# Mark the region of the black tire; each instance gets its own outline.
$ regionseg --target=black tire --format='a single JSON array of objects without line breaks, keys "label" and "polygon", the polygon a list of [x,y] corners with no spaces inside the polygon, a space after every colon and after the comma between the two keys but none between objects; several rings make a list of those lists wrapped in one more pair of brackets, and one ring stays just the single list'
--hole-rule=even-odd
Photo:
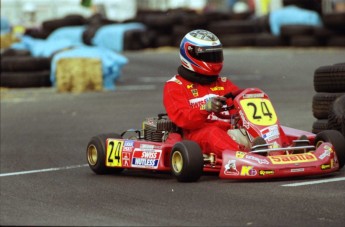
[{"label": "black tire", "polygon": [[61,27],[68,26],[67,20],[66,22],[64,19],[53,19],[51,20],[44,21],[43,20],[42,25],[43,30],[47,31],[49,34],[55,30]]},{"label": "black tire", "polygon": [[288,37],[304,35],[308,36],[309,35],[313,35],[314,33],[314,28],[316,27],[309,25],[282,25],[280,30],[281,32],[281,36],[284,37]]},{"label": "black tire", "polygon": [[330,29],[328,29],[324,27],[315,27],[314,31],[314,35],[318,38],[328,38],[333,36],[337,34],[336,32]]},{"label": "black tire", "polygon": [[227,20],[223,21],[213,22],[209,24],[208,29],[215,34],[217,34],[218,37],[222,35],[247,34],[257,33],[260,28],[257,23],[258,22],[250,20],[240,21],[236,21]]},{"label": "black tire", "polygon": [[[89,26],[99,25],[103,25],[114,24],[118,23],[118,22],[111,20],[108,19],[104,16],[99,13],[96,13],[89,17],[90,18],[85,19],[85,24]],[[125,21],[122,22],[125,23]]]},{"label": "black tire", "polygon": [[41,39],[45,39],[49,36],[51,32],[49,31],[47,31],[41,28],[28,28],[30,29],[26,29],[25,34],[26,35],[27,35],[33,38]]},{"label": "black tire", "polygon": [[312,128],[312,133],[316,134],[326,130],[328,129],[328,120],[326,119],[320,119],[315,121],[314,122]]},{"label": "black tire", "polygon": [[192,141],[185,140],[175,144],[172,149],[170,157],[170,161],[172,174],[176,177],[178,181],[183,182],[194,182],[198,180],[201,176],[203,172],[203,166],[204,162],[203,159],[203,155],[200,146],[196,143]]},{"label": "black tire", "polygon": [[219,38],[221,41],[223,46],[226,47],[236,47],[251,46],[255,46],[256,39],[256,35],[252,34],[236,34],[232,35],[220,35]]},{"label": "black tire", "polygon": [[268,15],[262,16],[256,19],[255,19],[257,24],[259,28],[259,32],[263,33],[267,33],[271,34],[271,30],[269,22],[269,13]]},{"label": "black tire", "polygon": [[255,41],[256,46],[265,47],[283,46],[286,45],[282,38],[281,37],[272,35],[273,34],[267,33],[263,33],[256,36]]},{"label": "black tire", "polygon": [[345,139],[343,135],[339,132],[334,130],[327,130],[320,133],[319,132],[315,138],[315,145],[319,145],[317,144],[321,141],[326,142],[330,142],[333,146],[338,159],[339,164],[339,168],[341,168],[344,166],[345,162]]},{"label": "black tire", "polygon": [[164,28],[172,26],[176,23],[176,19],[173,15],[159,14],[155,15],[153,14],[149,14],[144,16],[143,21],[146,25],[152,28]]},{"label": "black tire", "polygon": [[148,31],[140,29],[134,29],[132,30],[126,31],[124,34],[124,50],[139,50],[150,47],[152,46],[155,36],[152,31]]},{"label": "black tire", "polygon": [[169,35],[160,35],[156,37],[155,44],[156,47],[173,46],[173,39],[172,39],[173,37]]},{"label": "black tire", "polygon": [[322,11],[322,6],[321,2],[323,1],[315,0],[283,0],[282,2],[284,7],[285,6],[293,5],[303,9],[307,9],[309,10],[318,12],[320,15]]},{"label": "black tire", "polygon": [[290,38],[290,45],[294,47],[311,47],[320,46],[320,43],[316,37],[312,36],[302,35],[297,35],[299,36],[294,36]]},{"label": "black tire", "polygon": [[59,19],[55,19],[49,20],[43,22],[42,25],[43,30],[50,32],[50,33],[55,30],[62,27],[69,26],[73,26],[84,25],[86,21],[85,20],[83,16],[79,15],[68,15],[63,18]]},{"label": "black tire", "polygon": [[328,128],[336,130],[340,132],[345,136],[345,94],[336,99],[333,103],[332,107],[330,110],[328,117]]},{"label": "black tire", "polygon": [[93,24],[88,26],[87,26],[85,30],[83,31],[82,36],[83,43],[87,44],[88,45],[93,45],[92,43],[92,39],[93,39],[96,33],[99,29],[100,28],[104,25],[100,24]]},{"label": "black tire", "polygon": [[339,12],[335,13],[325,14],[323,16],[323,21],[326,27],[340,31],[345,31],[345,12]]},{"label": "black tire", "polygon": [[333,102],[344,93],[316,93],[313,97],[312,107],[313,115],[315,118],[320,119],[327,119]]},{"label": "black tire", "polygon": [[173,46],[178,47],[180,46],[181,41],[186,34],[190,31],[192,30],[191,27],[183,25],[174,25],[173,28],[172,39],[173,37],[172,44]]},{"label": "black tire", "polygon": [[345,92],[345,64],[338,64],[334,65],[322,66],[316,69],[314,73],[314,88],[316,92]]},{"label": "black tire", "polygon": [[50,66],[51,59],[49,58],[41,57],[23,56],[19,56],[21,57],[16,57],[2,58],[1,61],[1,71],[4,72],[22,72],[35,71],[46,70],[50,70]]},{"label": "black tire", "polygon": [[345,47],[345,35],[339,36],[341,35],[335,35],[337,36],[333,36],[329,38],[326,44],[327,46],[338,47]]},{"label": "black tire", "polygon": [[325,46],[331,37],[336,36],[337,34],[336,32],[330,29],[328,29],[324,27],[315,27],[314,31],[314,35],[320,43],[320,45]]},{"label": "black tire", "polygon": [[51,86],[50,75],[50,71],[46,70],[45,71],[29,72],[1,72],[0,82],[0,86],[4,87],[17,88],[41,87],[49,87]]},{"label": "black tire", "polygon": [[[9,49],[5,49],[1,54],[1,60],[3,60],[3,57],[20,57],[31,56],[31,52],[28,50],[24,50],[8,48]],[[3,69],[2,70],[3,72]]]},{"label": "black tire", "polygon": [[[208,22],[207,18],[203,15],[193,14],[184,14],[179,20],[178,18],[179,24],[196,28],[201,28],[205,27]],[[177,23],[172,24],[174,25],[177,24]]]},{"label": "black tire", "polygon": [[86,19],[81,15],[77,14],[71,14],[67,15],[63,18],[68,21],[69,21],[70,24],[80,25],[84,25],[86,23]]},{"label": "black tire", "polygon": [[123,168],[110,168],[105,166],[106,150],[106,142],[107,138],[120,138],[122,137],[118,134],[114,133],[109,133],[105,134],[101,134],[97,136],[92,137],[90,141],[87,146],[86,153],[86,158],[90,168],[97,174],[104,174],[121,173],[123,170]]},{"label": "black tire", "polygon": [[208,22],[213,21],[213,22],[216,21],[229,20],[231,16],[230,14],[226,12],[214,11],[208,11],[210,12],[206,12],[203,14],[202,15]]}]

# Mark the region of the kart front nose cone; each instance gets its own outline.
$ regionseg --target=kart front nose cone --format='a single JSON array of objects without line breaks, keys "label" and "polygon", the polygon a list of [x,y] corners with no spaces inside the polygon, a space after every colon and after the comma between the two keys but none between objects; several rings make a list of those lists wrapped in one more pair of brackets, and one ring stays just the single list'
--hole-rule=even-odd
[{"label": "kart front nose cone", "polygon": [[97,161],[97,147],[96,149],[95,145],[91,144],[88,148],[87,151],[87,155],[88,163],[93,166],[96,165]]},{"label": "kart front nose cone", "polygon": [[183,167],[183,159],[182,155],[180,151],[175,151],[172,157],[172,167],[176,173],[182,172],[181,171]]}]

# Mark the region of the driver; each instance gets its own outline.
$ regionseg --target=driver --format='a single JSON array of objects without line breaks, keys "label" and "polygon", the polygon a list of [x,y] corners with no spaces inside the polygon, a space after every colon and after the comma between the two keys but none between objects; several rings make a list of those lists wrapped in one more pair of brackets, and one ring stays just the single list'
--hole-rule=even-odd
[{"label": "driver", "polygon": [[202,150],[207,153],[215,153],[219,159],[225,149],[240,150],[244,147],[236,142],[226,133],[231,127],[229,120],[221,119],[217,117],[218,112],[229,116],[229,111],[224,111],[222,108],[225,103],[229,106],[232,105],[232,100],[222,97],[231,92],[233,98],[242,91],[242,90],[225,77],[220,77],[219,74],[223,65],[223,52],[220,40],[211,32],[204,30],[194,30],[185,35],[180,44],[180,57],[182,65],[178,67],[178,74],[174,76],[165,84],[163,94],[163,103],[169,117],[178,127],[182,128],[184,139],[192,140],[199,144]]}]

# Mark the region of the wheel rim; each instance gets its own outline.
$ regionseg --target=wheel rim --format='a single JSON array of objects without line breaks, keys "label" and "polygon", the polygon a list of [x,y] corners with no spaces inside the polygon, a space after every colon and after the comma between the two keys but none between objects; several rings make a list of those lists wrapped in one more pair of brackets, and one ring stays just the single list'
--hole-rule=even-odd
[{"label": "wheel rim", "polygon": [[97,156],[97,149],[92,143],[88,148],[87,153],[88,163],[93,166],[96,165],[98,157]]},{"label": "wheel rim", "polygon": [[176,151],[173,153],[172,160],[172,165],[174,172],[179,173],[182,171],[183,165],[183,159],[182,155],[180,151]]},{"label": "wheel rim", "polygon": [[325,142],[321,140],[319,142],[318,140],[315,147],[317,148],[323,143]]}]

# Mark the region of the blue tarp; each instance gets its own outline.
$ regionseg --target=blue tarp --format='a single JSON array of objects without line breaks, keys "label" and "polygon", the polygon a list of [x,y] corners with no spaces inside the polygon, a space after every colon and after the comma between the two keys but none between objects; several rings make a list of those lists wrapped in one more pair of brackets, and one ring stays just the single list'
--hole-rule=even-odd
[{"label": "blue tarp", "polygon": [[0,34],[5,34],[10,32],[11,31],[11,27],[9,22],[6,18],[2,17],[0,19]]},{"label": "blue tarp", "polygon": [[66,58],[96,58],[100,59],[102,63],[103,79],[103,85],[104,89],[109,90],[115,90],[115,82],[121,74],[122,67],[129,62],[127,58],[108,49],[97,47],[89,47],[83,46],[85,47],[80,47],[73,49],[64,51],[55,55],[52,60],[51,75],[51,81],[54,86],[55,82],[56,66],[59,59]]},{"label": "blue tarp", "polygon": [[68,48],[74,47],[83,46],[83,44],[74,42],[74,41],[68,39],[50,40],[36,39],[29,36],[23,35],[20,43],[16,43],[11,46],[11,48],[18,49],[25,49],[30,51],[32,56],[37,57],[50,57],[55,53],[58,51]]},{"label": "blue tarp", "polygon": [[21,37],[21,42],[19,43],[13,44],[12,48],[21,49],[26,49],[31,52],[32,56],[39,57],[49,57],[56,52],[64,49],[73,47],[84,46],[82,39],[82,35],[85,28],[84,26],[72,26],[68,27],[63,27],[58,29],[51,33],[47,39],[36,39],[25,35]]},{"label": "blue tarp", "polygon": [[[67,48],[84,46],[85,45],[82,40],[82,35],[85,29],[85,26],[70,26],[68,27],[63,27],[56,30],[52,33],[49,36],[46,40],[40,39],[36,39],[29,36],[22,36],[20,43],[13,44],[11,48],[20,49],[26,49],[30,51],[33,56],[38,57],[49,57],[56,52]],[[119,24],[107,25],[103,26],[96,32],[95,36],[92,41],[92,45],[108,49],[119,52],[123,52],[124,37],[124,33],[127,31],[137,29],[145,29],[145,26],[141,23],[128,23],[124,24]]]},{"label": "blue tarp", "polygon": [[69,40],[74,43],[79,44],[83,44],[82,35],[86,28],[85,26],[68,26],[66,27],[58,28],[49,35],[47,39],[49,41],[54,40],[58,40],[65,39]]},{"label": "blue tarp", "polygon": [[322,26],[322,20],[320,16],[319,16],[317,12],[303,9],[299,8],[295,6],[289,6],[278,10],[276,10],[270,13],[269,17],[269,21],[272,34],[276,36],[280,36],[280,27],[283,25],[303,25]]},{"label": "blue tarp", "polygon": [[98,29],[93,39],[92,40],[92,44],[96,46],[107,48],[118,52],[122,52],[123,50],[124,37],[124,33],[129,30],[143,29],[144,31],[145,27],[144,24],[140,23],[124,23],[126,24],[121,24],[105,25]]}]

